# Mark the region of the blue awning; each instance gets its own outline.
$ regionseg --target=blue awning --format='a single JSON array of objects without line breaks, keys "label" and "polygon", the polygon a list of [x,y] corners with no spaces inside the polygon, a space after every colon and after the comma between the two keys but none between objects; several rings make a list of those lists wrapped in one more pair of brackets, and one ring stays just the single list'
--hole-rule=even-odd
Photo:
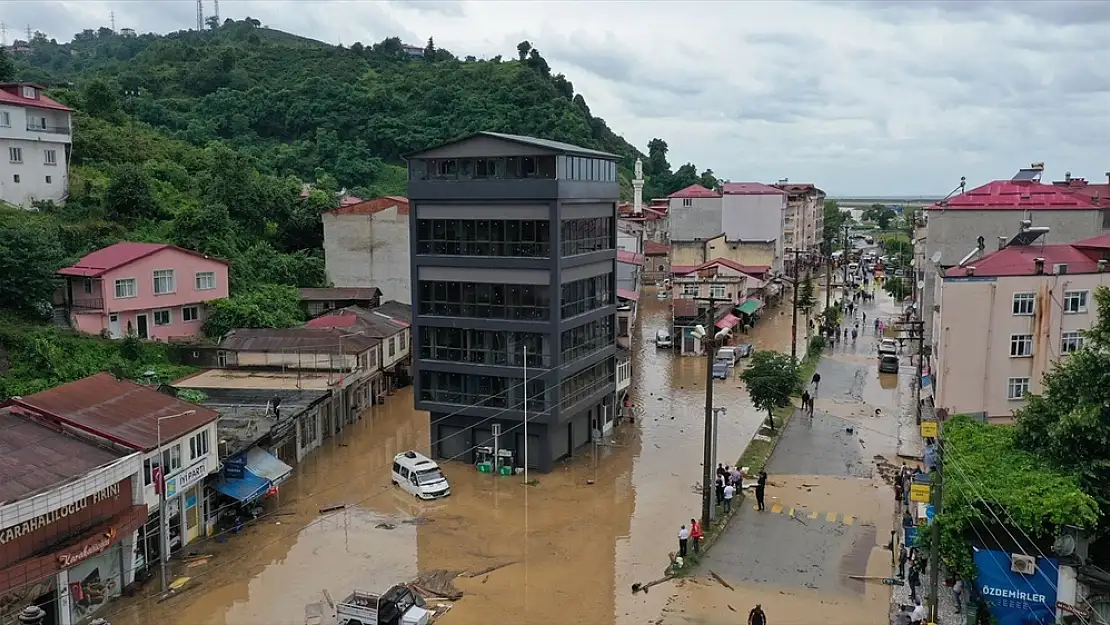
[{"label": "blue awning", "polygon": [[245,469],[250,472],[269,481],[275,486],[279,484],[291,474],[293,469],[273,455],[258,447],[254,447],[249,450],[246,458]]},{"label": "blue awning", "polygon": [[215,489],[219,492],[243,503],[248,503],[264,495],[269,489],[271,485],[270,480],[261,477],[246,469],[241,478],[232,478],[224,477],[216,482]]}]

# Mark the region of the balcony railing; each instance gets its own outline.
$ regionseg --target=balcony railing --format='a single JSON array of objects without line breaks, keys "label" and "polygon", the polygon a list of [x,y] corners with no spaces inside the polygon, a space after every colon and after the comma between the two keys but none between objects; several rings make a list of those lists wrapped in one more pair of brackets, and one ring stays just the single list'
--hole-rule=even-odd
[{"label": "balcony railing", "polygon": [[70,134],[72,130],[67,126],[46,126],[27,124],[27,131],[55,134]]},{"label": "balcony railing", "polygon": [[68,307],[74,310],[104,310],[104,302],[103,298],[83,298],[73,301]]}]

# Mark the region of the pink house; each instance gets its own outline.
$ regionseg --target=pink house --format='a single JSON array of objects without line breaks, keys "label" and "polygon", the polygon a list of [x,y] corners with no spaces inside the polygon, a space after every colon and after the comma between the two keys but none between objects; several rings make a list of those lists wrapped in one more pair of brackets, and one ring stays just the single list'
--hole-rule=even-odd
[{"label": "pink house", "polygon": [[131,330],[140,338],[165,340],[171,337],[189,337],[199,335],[205,319],[205,302],[228,297],[228,262],[168,244],[121,242],[88,254],[74,264],[58,271],[65,283],[55,299],[56,309],[67,311],[70,324],[76,330],[91,334],[106,334],[112,338],[122,338]]}]

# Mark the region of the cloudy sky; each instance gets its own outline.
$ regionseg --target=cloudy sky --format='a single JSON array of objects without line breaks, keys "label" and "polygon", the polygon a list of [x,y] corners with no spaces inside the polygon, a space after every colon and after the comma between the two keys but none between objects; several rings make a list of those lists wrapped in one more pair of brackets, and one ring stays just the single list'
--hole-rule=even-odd
[{"label": "cloudy sky", "polygon": [[[965,175],[970,185],[1008,176],[1033,161],[1044,161],[1052,178],[1071,173],[1100,181],[1110,166],[1105,146],[1110,138],[1110,55],[1104,44],[1110,2],[931,0],[812,2],[531,1],[401,0],[371,2],[311,0],[291,1],[220,1],[221,17],[254,17],[269,26],[334,43],[372,42],[393,35],[421,45],[430,37],[459,56],[514,55],[517,42],[529,39],[557,72],[565,73],[595,112],[642,150],[653,136],[667,140],[673,165],[688,161],[735,181],[781,179],[815,182],[833,195],[947,194]],[[114,10],[117,26],[158,33],[194,27],[196,2],[189,0],[0,0],[0,19],[8,25],[8,40],[27,25],[62,41],[81,29],[107,25]]]}]

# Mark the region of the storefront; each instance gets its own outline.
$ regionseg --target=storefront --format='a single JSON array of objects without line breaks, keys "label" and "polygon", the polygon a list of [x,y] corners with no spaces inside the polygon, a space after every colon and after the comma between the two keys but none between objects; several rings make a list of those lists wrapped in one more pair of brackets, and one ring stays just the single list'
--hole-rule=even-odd
[{"label": "storefront", "polygon": [[206,533],[204,525],[205,517],[203,513],[205,490],[202,482],[209,471],[207,457],[200,460],[166,479],[165,484],[166,511],[168,522],[168,532],[171,554]]},{"label": "storefront", "polygon": [[131,477],[85,497],[74,499],[42,514],[0,530],[0,540],[5,568],[0,569],[0,624],[14,623],[17,612],[30,605],[38,605],[47,615],[43,625],[71,625],[90,618],[132,583],[136,531],[147,518],[145,505],[132,505]]}]

